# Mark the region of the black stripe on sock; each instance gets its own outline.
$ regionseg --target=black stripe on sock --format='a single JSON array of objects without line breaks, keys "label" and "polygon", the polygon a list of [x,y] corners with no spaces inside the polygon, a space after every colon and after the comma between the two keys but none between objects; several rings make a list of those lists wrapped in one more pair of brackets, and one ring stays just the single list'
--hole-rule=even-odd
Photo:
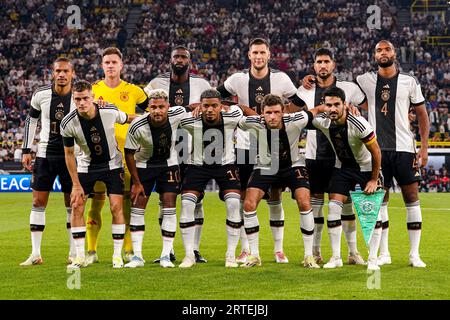
[{"label": "black stripe on sock", "polygon": [[313,235],[314,231],[314,229],[312,230],[308,230],[301,228],[301,230],[302,234],[309,235]]},{"label": "black stripe on sock", "polygon": [[226,221],[226,225],[236,229],[240,229],[241,226],[241,222],[233,222],[227,219]]},{"label": "black stripe on sock", "polygon": [[191,222],[182,223],[180,222],[179,224],[180,228],[186,228],[195,226],[195,221],[191,221]]},{"label": "black stripe on sock", "polygon": [[71,229],[71,223],[66,223],[66,227],[67,229]]},{"label": "black stripe on sock", "polygon": [[145,230],[145,225],[130,225],[130,232],[146,231]]},{"label": "black stripe on sock", "polygon": [[170,232],[162,229],[161,232],[161,233],[163,237],[174,238],[176,233],[177,232]]},{"label": "black stripe on sock", "polygon": [[30,224],[30,231],[33,232],[43,232],[45,228],[45,225],[42,225]]},{"label": "black stripe on sock", "polygon": [[195,225],[203,225],[204,221],[204,218],[196,218],[195,221]]},{"label": "black stripe on sock", "polygon": [[243,226],[244,226],[244,220],[241,220],[240,225]]},{"label": "black stripe on sock", "polygon": [[327,224],[328,228],[333,228],[341,226],[341,220],[335,220],[333,221],[327,221]]},{"label": "black stripe on sock", "polygon": [[254,226],[256,227],[246,228],[245,227],[245,231],[247,235],[250,234],[254,233],[259,232],[259,226]]},{"label": "black stripe on sock", "polygon": [[386,229],[389,228],[389,221],[384,221],[386,222],[382,222],[382,229]]},{"label": "black stripe on sock", "polygon": [[324,224],[324,217],[316,217],[318,218],[314,218],[314,223],[317,224]]},{"label": "black stripe on sock", "polygon": [[284,225],[284,220],[274,221],[276,220],[270,220],[270,226],[273,227],[283,227]]},{"label": "black stripe on sock", "polygon": [[112,234],[113,241],[114,240],[120,240],[124,239],[124,235],[126,234]]},{"label": "black stripe on sock", "polygon": [[378,229],[382,227],[382,222],[381,221],[377,221],[375,225],[375,229]]},{"label": "black stripe on sock", "polygon": [[410,230],[421,230],[422,224],[422,222],[409,222],[411,223],[407,223],[407,229]]},{"label": "black stripe on sock", "polygon": [[356,219],[355,214],[351,214],[353,215],[341,215],[341,220],[344,221],[352,221]]}]

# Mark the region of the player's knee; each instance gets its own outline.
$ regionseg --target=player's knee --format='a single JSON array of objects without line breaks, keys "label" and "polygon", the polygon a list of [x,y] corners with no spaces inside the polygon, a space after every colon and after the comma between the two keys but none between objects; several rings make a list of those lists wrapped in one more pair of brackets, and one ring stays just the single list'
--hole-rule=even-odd
[{"label": "player's knee", "polygon": [[111,213],[114,215],[112,216],[123,215],[123,208],[122,203],[118,202],[115,202],[110,204]]},{"label": "player's knee", "polygon": [[47,204],[47,202],[39,198],[34,198],[32,202],[32,206],[36,208],[45,208]]},{"label": "player's knee", "polygon": [[419,200],[418,194],[418,190],[417,186],[413,186],[409,185],[410,186],[402,187],[402,193],[404,200],[405,203],[411,203],[415,202]]},{"label": "player's knee", "polygon": [[307,210],[311,209],[311,205],[309,199],[300,199],[296,201],[299,207],[300,211],[309,211]]}]

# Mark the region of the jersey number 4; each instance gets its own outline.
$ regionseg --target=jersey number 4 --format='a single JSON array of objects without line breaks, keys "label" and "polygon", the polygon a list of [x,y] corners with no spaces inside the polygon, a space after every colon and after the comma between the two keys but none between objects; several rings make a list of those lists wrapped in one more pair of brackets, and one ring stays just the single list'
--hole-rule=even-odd
[{"label": "jersey number 4", "polygon": [[384,113],[385,116],[387,116],[388,110],[387,103],[388,102],[384,103],[383,107],[381,108],[381,112]]}]

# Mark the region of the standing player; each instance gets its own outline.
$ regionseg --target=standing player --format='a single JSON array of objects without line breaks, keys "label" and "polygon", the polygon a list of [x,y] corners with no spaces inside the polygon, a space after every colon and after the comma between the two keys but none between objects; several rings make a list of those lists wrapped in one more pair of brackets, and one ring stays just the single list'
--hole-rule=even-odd
[{"label": "standing player", "polygon": [[251,254],[242,266],[247,268],[261,265],[261,259],[259,255],[259,224],[256,211],[259,203],[270,187],[289,187],[292,192],[300,211],[300,223],[304,244],[304,267],[309,268],[320,268],[314,260],[312,250],[314,226],[314,221],[310,201],[308,176],[304,161],[299,152],[298,142],[302,131],[312,119],[313,115],[320,111],[321,106],[307,112],[303,111],[296,113],[283,115],[284,105],[281,97],[270,94],[264,97],[261,105],[263,116],[246,117],[240,121],[239,126],[246,130],[258,130],[258,162],[249,179],[246,197],[244,203],[244,224],[250,247]]},{"label": "standing player", "polygon": [[142,245],[145,229],[145,221],[144,217],[145,209],[154,186],[159,194],[162,201],[162,208],[163,216],[161,224],[161,232],[163,240],[163,248],[159,262],[162,267],[175,267],[170,260],[170,253],[172,248],[176,230],[176,197],[180,190],[180,175],[177,152],[175,148],[176,132],[181,120],[186,114],[184,107],[179,106],[170,108],[167,92],[161,89],[149,91],[149,112],[135,119],[129,127],[125,148],[126,161],[132,177],[131,197],[132,202],[130,228],[134,254],[132,261],[124,266],[129,268],[144,267],[144,260],[142,256]]},{"label": "standing player", "polygon": [[[135,114],[136,106],[143,110],[147,109],[148,101],[145,92],[140,88],[121,79],[121,72],[123,69],[122,54],[118,48],[110,47],[104,50],[102,54],[102,66],[105,76],[103,80],[98,81],[93,84],[93,92],[96,100],[102,100],[115,105],[120,110],[128,114]],[[102,224],[102,209],[104,205],[106,188],[104,183],[99,182],[94,186],[93,193],[93,198],[87,214],[87,237],[88,249],[87,264],[98,262],[97,249],[98,237]],[[125,174],[124,213],[127,227],[126,230],[124,244],[125,258],[128,262],[132,256],[132,247],[129,228],[130,212],[131,207],[129,194],[130,188],[130,174],[125,164]],[[128,125],[121,125],[115,124],[115,131],[119,149],[123,152]]]},{"label": "standing player", "polygon": [[[323,208],[324,202],[324,193],[329,191],[330,175],[331,177],[335,164],[335,154],[330,143],[325,135],[319,130],[308,130],[307,134],[306,157],[306,165],[308,169],[310,182],[311,200],[315,223],[313,253],[317,263],[322,263],[323,259],[321,255],[321,241],[324,222]],[[302,85],[298,90],[297,95],[305,102],[309,109],[313,108],[324,103],[324,99],[323,94],[328,88],[335,87],[341,88],[345,92],[346,102],[355,105],[366,105],[365,95],[355,83],[338,79],[333,73],[335,68],[335,62],[332,54],[330,50],[324,48],[320,48],[315,52],[314,59],[314,66],[315,76],[311,76],[305,77],[306,81],[314,81],[316,85],[313,89],[306,83],[307,89]],[[348,259],[348,264],[364,264],[364,260],[357,250],[356,223],[356,218],[352,208],[352,204],[349,197],[348,201],[343,203],[342,218],[342,227],[347,241],[349,254]],[[331,220],[327,216],[327,220],[328,228]]]},{"label": "standing player", "polygon": [[[381,152],[373,129],[363,117],[356,117],[348,113],[345,109],[345,94],[343,90],[337,87],[331,87],[323,93],[324,102],[328,116],[320,115],[313,120],[313,125],[320,129],[331,143],[337,157],[335,168],[332,173],[329,191],[328,230],[333,255],[323,268],[334,268],[343,266],[341,255],[341,235],[342,231],[341,220],[343,206],[350,194],[350,190],[355,190],[355,185],[359,183],[366,194],[371,194],[377,189],[381,163]],[[381,233],[381,219],[379,213],[376,226],[370,241],[370,250],[368,264],[368,270],[379,270],[377,263],[377,255]]]},{"label": "standing player", "polygon": [[[421,179],[419,170],[419,166],[426,166],[428,159],[429,120],[419,82],[415,77],[399,71],[396,66],[396,50],[391,42],[382,39],[375,47],[375,59],[378,65],[378,72],[368,72],[357,77],[357,82],[367,96],[368,102],[368,121],[376,131],[382,154],[382,167],[386,192],[381,211],[383,226],[380,248],[379,265],[390,264],[391,260],[388,248],[388,216],[387,205],[389,198],[389,191],[393,177],[399,183],[407,211],[407,227],[410,241],[409,264],[414,267],[426,267],[425,263],[420,259],[419,248],[421,233],[422,217],[418,193],[418,185]],[[420,152],[416,154],[414,135],[410,129],[408,113],[411,106],[415,109],[418,119],[421,142]]]},{"label": "standing player", "polygon": [[[151,81],[144,90],[148,93],[152,90],[157,89],[162,89],[169,93],[169,100],[170,106],[185,106],[200,103],[200,96],[203,91],[211,88],[210,84],[204,79],[198,76],[189,74],[191,65],[191,56],[189,50],[183,46],[178,46],[172,49],[170,62],[172,71],[158,76]],[[194,252],[197,262],[206,264],[207,260],[201,256],[199,249],[201,236],[204,220],[204,216],[203,203],[200,197],[195,210],[195,223]],[[184,173],[186,169],[186,163],[180,161],[180,166],[181,180],[183,180]],[[162,227],[163,207],[160,204],[160,211],[159,222]],[[177,140],[180,144],[183,140],[181,134],[183,130],[179,130]],[[191,151],[191,142],[192,138],[188,134],[188,150]],[[176,260],[172,249],[170,256],[172,261]],[[184,159],[188,158],[180,154],[180,158]],[[153,262],[159,262],[158,258]]]},{"label": "standing player", "polygon": [[[73,98],[77,109],[69,113],[61,122],[61,134],[63,138],[66,164],[73,183],[70,199],[73,212],[71,222],[72,226],[71,230],[73,235],[76,252],[76,258],[68,268],[75,269],[86,266],[85,253],[85,241],[86,227],[84,217],[84,209],[87,195],[91,192],[96,182],[101,181],[105,183],[110,202],[112,217],[112,236],[114,241],[113,268],[123,268],[123,261],[121,256],[125,230],[125,221],[123,213],[124,173],[121,151],[120,153],[115,136],[114,123],[124,124],[129,123],[134,119],[134,115],[129,115],[117,109],[113,104],[100,108],[93,102],[92,86],[86,81],[79,81],[73,85]],[[75,141],[81,150],[81,154],[75,160],[74,149]]]},{"label": "standing player", "polygon": [[[68,263],[71,263],[75,256],[70,227],[71,214],[70,201],[70,195],[72,183],[64,161],[64,155],[63,142],[60,133],[60,124],[65,115],[75,108],[71,98],[72,80],[75,74],[73,65],[69,59],[59,58],[54,61],[52,74],[53,84],[37,89],[32,97],[30,111],[26,121],[24,140],[22,148],[22,163],[25,169],[33,172],[31,187],[33,191],[32,209],[30,215],[30,225],[32,245],[32,252],[29,258],[19,265],[25,266],[42,264],[41,249],[42,234],[45,227],[45,211],[55,178],[59,176],[67,214],[67,230],[69,234],[70,247]],[[40,140],[36,159],[33,168],[31,164],[32,157],[30,153],[39,117],[41,121]]]},{"label": "standing player", "polygon": [[[189,131],[193,138],[192,165],[188,165],[182,185],[180,228],[186,255],[179,267],[184,268],[191,268],[196,262],[193,252],[195,219],[194,215],[195,207],[198,198],[205,188],[210,179],[215,179],[219,186],[221,199],[225,201],[227,216],[226,224],[227,234],[227,247],[225,267],[238,267],[235,256],[235,251],[238,243],[241,224],[241,219],[239,211],[240,201],[240,187],[238,171],[235,161],[235,152],[233,142],[234,132],[243,113],[238,106],[231,106],[228,111],[222,111],[221,97],[219,91],[212,89],[208,89],[201,94],[201,109],[203,114],[199,117],[189,116],[181,120],[181,127]],[[249,114],[255,113],[247,107],[245,112]]]},{"label": "standing player", "polygon": [[[289,99],[297,106],[301,107],[305,104],[296,94],[297,89],[285,72],[269,68],[270,52],[269,44],[267,40],[260,38],[256,38],[249,42],[249,48],[248,57],[250,61],[250,69],[235,73],[228,78],[222,86],[217,88],[224,98],[234,95],[237,96],[239,104],[248,106],[261,115],[261,103],[264,96],[270,93]],[[270,197],[268,201],[270,224],[274,241],[274,255],[277,263],[288,263],[288,258],[285,256],[283,248],[284,228],[284,213],[281,201],[281,189],[272,189],[270,193]],[[238,128],[236,135],[236,151],[237,163],[241,180],[241,216],[243,220],[242,204],[245,198],[247,183],[250,176],[253,170],[255,159],[250,156],[251,152],[250,139],[248,133]],[[241,254],[238,258],[238,262],[245,262],[246,258],[249,254],[249,248],[248,243],[243,225],[241,231],[241,242],[242,250]]]}]

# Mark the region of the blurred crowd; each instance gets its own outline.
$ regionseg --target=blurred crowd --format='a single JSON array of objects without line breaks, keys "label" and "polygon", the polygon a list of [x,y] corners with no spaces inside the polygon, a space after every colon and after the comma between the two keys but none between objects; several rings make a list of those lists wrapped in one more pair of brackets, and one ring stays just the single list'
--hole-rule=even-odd
[{"label": "blurred crowd", "polygon": [[436,169],[431,165],[427,168],[422,168],[421,171],[422,180],[419,186],[419,192],[450,192],[450,175],[447,168],[445,164],[440,168]]},{"label": "blurred crowd", "polygon": [[[123,1],[106,0],[88,1],[59,1],[31,0],[21,1],[3,0],[0,15],[0,144],[3,144],[0,159],[11,159],[20,143],[32,93],[36,87],[49,83],[51,74],[51,63],[57,56],[65,55],[74,60],[78,78],[94,81],[104,76],[100,66],[101,50],[108,46],[115,45],[121,48],[125,57],[124,80],[143,86],[158,74],[169,70],[170,50],[174,45],[184,44],[192,51],[192,73],[202,75],[214,86],[220,85],[232,73],[248,67],[247,49],[250,39],[257,36],[269,37],[272,55],[271,65],[287,73],[298,87],[304,75],[312,73],[312,55],[318,47],[327,47],[335,53],[338,76],[348,80],[373,68],[373,53],[376,42],[383,38],[390,39],[397,48],[400,68],[418,77],[427,101],[431,125],[430,138],[440,141],[447,139],[450,127],[448,114],[450,99],[450,64],[445,47],[426,45],[427,35],[442,34],[446,26],[441,15],[414,14],[410,26],[399,28],[398,6],[406,1],[368,0],[357,1],[337,0],[276,0],[260,1],[252,0],[214,1],[210,0],[188,1],[164,0],[142,1],[135,0]],[[133,35],[126,41],[125,25],[131,7],[128,3],[141,6],[142,18]],[[380,29],[368,29],[367,24],[367,7],[374,4],[379,5],[381,14]],[[68,27],[68,20],[73,22],[73,11],[67,10],[72,3],[79,5],[82,29]],[[412,128],[416,131],[417,122],[412,121]]]}]

